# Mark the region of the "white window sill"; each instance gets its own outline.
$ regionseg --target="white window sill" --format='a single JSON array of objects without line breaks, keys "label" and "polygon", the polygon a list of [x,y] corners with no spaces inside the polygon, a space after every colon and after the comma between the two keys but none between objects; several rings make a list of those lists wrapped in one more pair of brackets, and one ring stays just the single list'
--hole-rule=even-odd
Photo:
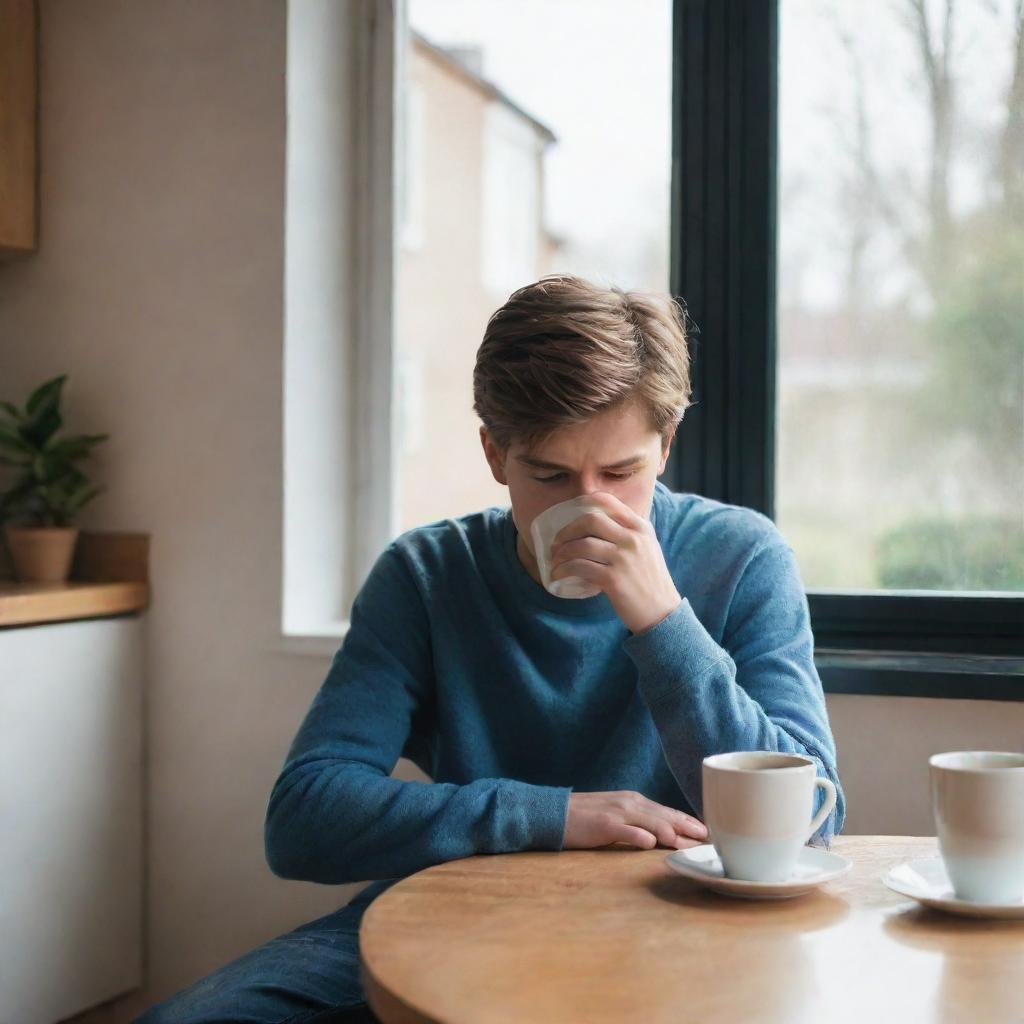
[{"label": "white window sill", "polygon": [[321,628],[312,628],[301,634],[294,633],[281,635],[276,646],[276,653],[330,658],[337,652],[349,627],[348,621],[326,624]]}]

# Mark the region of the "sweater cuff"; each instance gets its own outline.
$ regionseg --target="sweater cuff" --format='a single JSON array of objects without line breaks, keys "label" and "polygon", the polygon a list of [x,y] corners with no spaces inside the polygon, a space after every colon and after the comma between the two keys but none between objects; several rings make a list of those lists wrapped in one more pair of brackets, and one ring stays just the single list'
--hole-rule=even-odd
[{"label": "sweater cuff", "polygon": [[697,679],[715,665],[729,658],[728,653],[715,642],[698,619],[687,598],[683,598],[678,606],[663,620],[645,632],[627,637],[623,643],[624,649],[638,669],[640,690],[649,706],[680,688],[684,681]]},{"label": "sweater cuff", "polygon": [[500,844],[505,850],[514,851],[534,849],[561,851],[563,846],[571,787],[542,786],[511,780],[504,780],[504,788],[511,799],[507,801],[507,811],[503,824],[504,835]]}]

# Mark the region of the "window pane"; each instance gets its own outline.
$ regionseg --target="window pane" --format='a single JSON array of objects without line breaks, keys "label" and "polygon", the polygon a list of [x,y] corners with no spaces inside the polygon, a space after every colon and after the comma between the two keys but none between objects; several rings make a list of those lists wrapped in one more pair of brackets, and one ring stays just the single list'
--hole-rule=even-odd
[{"label": "window pane", "polygon": [[957,4],[911,0],[863,3],[782,0],[780,34],[777,521],[796,551],[808,588],[1016,592],[1024,589],[1024,91],[1018,0]]},{"label": "window pane", "polygon": [[507,490],[492,480],[478,440],[479,422],[472,408],[472,368],[488,318],[514,290],[550,272],[569,272],[626,288],[668,290],[671,79],[671,0],[556,0],[409,0],[403,123],[400,127],[398,295],[396,325],[397,483],[400,530],[507,501]]}]

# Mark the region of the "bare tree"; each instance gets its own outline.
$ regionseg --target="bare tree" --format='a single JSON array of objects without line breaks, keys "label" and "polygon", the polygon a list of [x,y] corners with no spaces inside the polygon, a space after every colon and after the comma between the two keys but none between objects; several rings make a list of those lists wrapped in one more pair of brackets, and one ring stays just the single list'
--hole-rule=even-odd
[{"label": "bare tree", "polygon": [[1015,40],[1013,69],[1007,92],[1006,115],[999,145],[999,174],[1004,202],[1010,214],[1016,219],[1024,215],[1024,0],[1016,0],[1014,15],[1015,23],[1014,30]]},{"label": "bare tree", "polygon": [[944,11],[937,39],[934,40],[927,0],[905,0],[904,19],[910,29],[920,60],[927,90],[931,133],[927,198],[929,232],[921,265],[933,295],[939,290],[942,277],[950,265],[949,259],[952,249],[952,224],[949,193],[949,176],[952,152],[955,105],[954,77],[952,73],[955,0],[945,0]]}]

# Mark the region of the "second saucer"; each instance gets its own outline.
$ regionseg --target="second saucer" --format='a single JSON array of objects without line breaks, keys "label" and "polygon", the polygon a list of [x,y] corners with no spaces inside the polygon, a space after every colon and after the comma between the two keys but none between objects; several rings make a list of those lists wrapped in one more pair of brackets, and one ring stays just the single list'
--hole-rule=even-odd
[{"label": "second saucer", "polygon": [[955,896],[941,858],[928,858],[905,862],[893,868],[883,878],[885,885],[894,891],[914,899],[928,907],[964,916],[1024,920],[1024,900],[1007,904],[982,903],[960,899]]}]

